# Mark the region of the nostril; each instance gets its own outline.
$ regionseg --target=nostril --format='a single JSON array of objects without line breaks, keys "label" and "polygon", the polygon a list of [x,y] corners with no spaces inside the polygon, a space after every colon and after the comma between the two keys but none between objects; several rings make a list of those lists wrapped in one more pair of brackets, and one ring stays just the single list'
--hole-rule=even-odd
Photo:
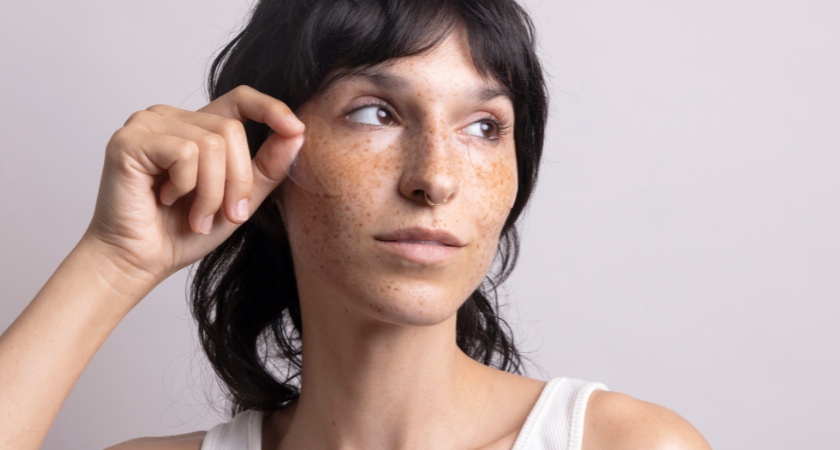
[{"label": "nostril", "polygon": [[448,196],[442,199],[444,200],[437,202],[436,202],[431,198],[427,192],[424,192],[424,199],[426,203],[430,206],[440,206],[446,203],[448,199]]},{"label": "nostril", "polygon": [[454,167],[442,158],[432,157],[427,153],[412,154],[412,160],[406,164],[399,178],[399,191],[403,197],[418,205],[432,206],[441,205],[447,201],[457,192],[461,173],[458,168]]}]

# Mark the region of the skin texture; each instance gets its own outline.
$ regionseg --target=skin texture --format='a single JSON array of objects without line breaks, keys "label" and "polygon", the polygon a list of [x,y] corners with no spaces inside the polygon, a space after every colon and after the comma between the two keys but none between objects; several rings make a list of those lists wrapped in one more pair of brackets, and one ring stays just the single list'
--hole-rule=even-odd
[{"label": "skin texture", "polygon": [[[284,178],[293,154],[301,145],[302,128],[282,103],[244,87],[193,113],[159,105],[131,117],[109,145],[97,209],[88,232],[32,303],[0,340],[0,383],[7,394],[0,398],[0,448],[37,449],[66,396],[97,349],[125,314],[160,281],[215,248],[268,197],[279,209],[289,233],[298,283],[304,333],[302,388],[300,399],[266,416],[263,425],[263,449],[510,449],[546,382],[494,370],[469,358],[455,344],[455,313],[489,270],[501,229],[516,196],[516,161],[512,134],[512,105],[497,82],[482,78],[473,67],[463,35],[455,34],[426,54],[388,62],[362,75],[342,79],[294,113],[309,120],[309,139],[298,180],[310,191]],[[634,448],[708,449],[697,431],[672,412],[616,393],[593,394],[586,418],[585,450]],[[136,439],[117,445],[115,449],[200,449],[203,432],[180,436]],[[448,232],[458,242],[446,247],[388,242],[389,233],[408,227]],[[249,118],[267,123],[275,132],[249,164],[241,122]],[[245,214],[236,214],[241,200],[247,198]]]},{"label": "skin texture", "polygon": [[[492,370],[468,358],[455,345],[455,311],[484,278],[492,261],[499,234],[516,195],[515,144],[510,134],[498,133],[490,139],[470,135],[471,125],[490,117],[505,124],[512,120],[512,105],[505,95],[481,102],[465,93],[499,86],[478,76],[461,41],[452,38],[430,53],[375,68],[369,74],[343,79],[296,111],[300,117],[318,117],[331,131],[309,155],[312,172],[326,187],[317,195],[286,182],[276,196],[289,232],[300,293],[305,346],[302,391],[297,403],[267,420],[267,441],[277,442],[277,448],[480,448],[514,438],[545,383]],[[407,226],[447,230],[464,244],[447,261],[430,265],[391,254],[376,237]],[[387,125],[360,124],[351,120],[357,107],[376,101],[392,114]],[[425,200],[426,193],[434,203],[447,203],[431,207]]]},{"label": "skin texture", "polygon": [[[335,310],[339,303],[364,319],[401,325],[435,325],[449,319],[485,276],[492,261],[500,232],[517,193],[516,161],[513,135],[506,134],[490,139],[469,134],[463,129],[491,115],[506,124],[512,122],[512,105],[505,95],[480,103],[464,92],[486,84],[475,72],[468,58],[449,40],[436,51],[368,71],[377,77],[390,80],[399,88],[390,88],[381,79],[379,86],[367,76],[358,76],[335,83],[328,91],[299,108],[298,116],[317,117],[332,130],[329,139],[318,140],[318,151],[303,151],[311,156],[309,166],[330,193],[314,195],[292,183],[284,182],[280,204],[287,224],[297,275],[315,286],[328,286],[331,292],[312,292],[303,304],[330,297],[334,299],[328,307]],[[409,226],[447,230],[464,244],[453,259],[441,264],[419,264],[388,254],[374,237]],[[385,103],[395,118],[390,126],[362,124],[348,119],[348,111],[373,101]],[[425,200],[426,192],[435,203],[447,203],[433,208]]]},{"label": "skin texture", "polygon": [[647,450],[710,449],[709,445],[703,437],[691,424],[674,412],[661,406],[635,399],[627,395],[613,392],[595,391],[589,399],[584,424],[582,450],[605,450],[609,449],[630,450]]}]

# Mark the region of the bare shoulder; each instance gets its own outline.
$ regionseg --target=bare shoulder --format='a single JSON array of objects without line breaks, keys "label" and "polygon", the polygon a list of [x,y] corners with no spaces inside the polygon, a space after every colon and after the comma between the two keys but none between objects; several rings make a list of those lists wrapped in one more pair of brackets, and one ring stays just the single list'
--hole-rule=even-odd
[{"label": "bare shoulder", "polygon": [[582,450],[600,450],[604,449],[627,450],[710,450],[710,446],[700,433],[687,421],[679,415],[664,407],[632,398],[624,394],[596,390],[589,399],[585,416]]},{"label": "bare shoulder", "polygon": [[147,437],[135,439],[118,444],[105,450],[200,450],[206,431],[200,431],[186,434],[162,437]]}]

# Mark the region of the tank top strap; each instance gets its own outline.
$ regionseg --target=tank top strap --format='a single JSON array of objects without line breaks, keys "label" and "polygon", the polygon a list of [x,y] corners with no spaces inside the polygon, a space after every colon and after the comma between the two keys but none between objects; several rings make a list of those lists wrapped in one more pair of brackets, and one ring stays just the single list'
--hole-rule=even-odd
[{"label": "tank top strap", "polygon": [[216,425],[206,434],[200,450],[261,450],[261,439],[263,415],[263,411],[247,410],[238,414],[229,422]]},{"label": "tank top strap", "polygon": [[[554,378],[546,384],[517,438],[512,450],[581,450],[586,405],[591,394],[596,390],[608,390],[604,384],[566,378]],[[262,424],[264,413],[260,411],[250,410],[237,414],[230,422],[219,424],[207,432],[200,450],[261,450]]]},{"label": "tank top strap", "polygon": [[582,443],[584,419],[587,401],[594,390],[609,390],[604,384],[568,378],[553,378],[544,388],[537,402],[527,418],[512,450],[580,450]]}]

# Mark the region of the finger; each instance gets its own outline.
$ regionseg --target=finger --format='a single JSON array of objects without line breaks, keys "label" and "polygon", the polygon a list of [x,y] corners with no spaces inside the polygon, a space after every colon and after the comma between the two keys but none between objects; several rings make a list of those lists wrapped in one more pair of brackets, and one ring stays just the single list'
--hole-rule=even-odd
[{"label": "finger", "polygon": [[199,112],[211,113],[243,122],[251,120],[266,124],[277,133],[287,137],[293,137],[302,133],[306,127],[283,102],[247,86],[239,86],[199,110]]},{"label": "finger", "polygon": [[197,182],[195,190],[196,195],[190,210],[189,221],[193,230],[202,234],[209,234],[216,212],[221,208],[224,196],[226,164],[226,152],[224,139],[215,133],[205,132],[200,139],[199,144],[200,152],[198,158],[198,167]]},{"label": "finger", "polygon": [[225,140],[225,151],[226,164],[223,209],[228,220],[234,223],[242,223],[248,219],[250,210],[249,201],[251,195],[253,180],[251,158],[243,124],[237,120],[209,113],[188,111],[164,105],[157,105],[149,108],[150,111],[193,125],[217,134]]},{"label": "finger", "polygon": [[161,187],[161,202],[170,206],[179,197],[184,195],[195,188],[197,177],[199,148],[195,142],[178,137],[151,132],[142,129],[126,127],[115,133],[114,138],[117,142],[128,140],[132,143],[136,142],[140,145],[123,145],[122,148],[130,150],[123,153],[137,164],[136,168],[148,175],[154,176],[168,171],[169,178]]},{"label": "finger", "polygon": [[303,134],[293,138],[284,138],[278,134],[274,134],[265,141],[252,161],[254,180],[251,199],[251,214],[265,199],[287,176],[289,162],[294,160],[295,155],[300,149],[304,139]]},{"label": "finger", "polygon": [[[197,126],[179,121],[147,110],[144,115],[137,113],[138,119],[132,122],[131,126],[144,127],[150,132],[174,136],[193,141],[199,147],[197,181],[195,187],[195,197],[191,206],[189,216],[189,222],[191,227],[196,233],[209,234],[214,218],[215,213],[220,209],[223,201],[225,186],[226,156],[226,147],[225,140],[217,134]],[[171,198],[163,197],[162,201],[171,201]],[[163,194],[169,195],[168,189]]]}]

